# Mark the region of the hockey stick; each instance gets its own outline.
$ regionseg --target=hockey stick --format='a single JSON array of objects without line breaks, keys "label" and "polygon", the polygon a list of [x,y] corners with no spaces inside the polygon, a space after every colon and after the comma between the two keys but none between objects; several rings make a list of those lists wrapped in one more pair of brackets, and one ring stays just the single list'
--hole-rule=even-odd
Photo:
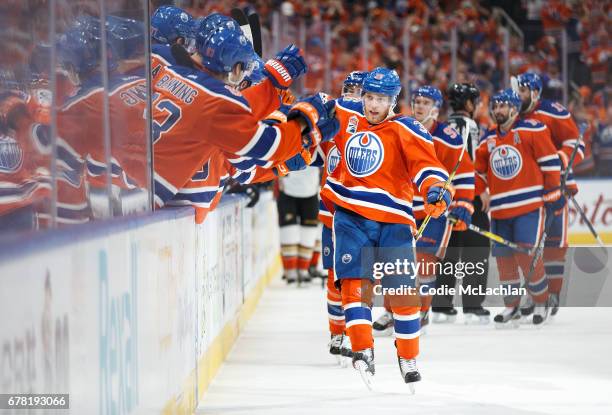
[{"label": "hockey stick", "polygon": [[[544,230],[539,240],[536,248],[534,252],[529,271],[527,281],[531,279],[532,275],[535,270],[536,264],[543,252],[545,239],[554,218],[554,214],[546,216]],[[585,129],[585,126],[581,126],[579,137],[574,147],[570,156],[566,170],[565,170],[560,182],[562,197],[564,197],[567,179],[572,165],[578,152],[578,149],[582,140]]]},{"label": "hockey stick", "polygon": [[[605,245],[598,234],[593,225],[586,215],[586,214],[575,198],[574,195],[568,192],[566,196],[570,199],[574,207],[577,211],[581,217],[581,218],[586,224],[593,237],[595,238],[599,246],[603,248],[605,247]],[[582,141],[584,132],[587,129],[584,123],[580,128],[580,134],[578,144]],[[563,188],[566,189],[565,179],[562,183]],[[568,163],[568,168],[565,173],[569,172],[569,167],[572,163]]]},{"label": "hockey stick", "polygon": [[249,22],[245,13],[239,8],[232,8],[230,14],[233,19],[238,23],[243,33],[252,44],[253,42],[253,38],[250,27]]},{"label": "hockey stick", "polygon": [[596,240],[598,244],[601,248],[605,248],[605,245],[598,234],[593,225],[586,215],[586,214],[582,208],[576,200],[572,194],[568,196],[572,203],[584,222],[585,222],[591,233]]},{"label": "hockey stick", "polygon": [[260,58],[262,57],[263,47],[262,42],[260,20],[258,13],[251,7],[244,8],[244,13],[246,14],[252,37],[252,42],[254,50]]},{"label": "hockey stick", "polygon": [[[466,225],[469,230],[470,230],[493,241],[506,246],[522,253],[531,254],[531,250],[530,250],[504,238],[499,235],[483,229],[473,224]],[[447,219],[452,223],[456,223],[457,219],[450,217]]]},{"label": "hockey stick", "polygon": [[[438,197],[437,202],[441,201],[444,195],[457,172],[465,152],[466,145],[465,141],[463,144],[461,153],[453,169],[453,170],[444,184],[443,188]],[[422,235],[427,225],[431,219],[431,215],[428,214],[419,228],[415,237],[415,241],[418,241]]]}]

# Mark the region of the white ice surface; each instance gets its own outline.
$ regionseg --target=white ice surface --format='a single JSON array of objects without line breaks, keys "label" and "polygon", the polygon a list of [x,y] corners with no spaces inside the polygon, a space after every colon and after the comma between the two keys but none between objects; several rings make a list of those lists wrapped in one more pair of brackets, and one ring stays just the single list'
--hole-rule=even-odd
[{"label": "white ice surface", "polygon": [[[357,372],[350,367],[341,369],[327,350],[328,335],[326,315],[325,293],[318,284],[305,288],[288,287],[280,280],[275,280],[263,295],[256,311],[200,403],[197,414],[387,414],[519,415],[536,414],[612,414],[612,308],[562,308],[553,322],[540,329],[525,325],[516,330],[497,330],[492,326],[465,326],[460,315],[456,324],[431,325],[426,335],[421,338],[421,353],[417,360],[423,379],[416,387],[416,395],[410,396],[399,374],[392,338],[375,338],[376,375],[374,392],[367,391]],[[375,318],[381,311],[375,310]]]}]

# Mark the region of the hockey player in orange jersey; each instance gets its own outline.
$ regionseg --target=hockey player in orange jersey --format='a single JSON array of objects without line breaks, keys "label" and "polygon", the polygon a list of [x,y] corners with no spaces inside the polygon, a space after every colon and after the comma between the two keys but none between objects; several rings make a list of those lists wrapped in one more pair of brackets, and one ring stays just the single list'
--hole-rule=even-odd
[{"label": "hockey player in orange jersey", "polygon": [[[342,366],[346,363],[343,357],[352,358],[352,353],[350,339],[345,333],[345,318],[340,291],[335,284],[333,258],[334,247],[332,235],[333,205],[321,194],[319,202],[319,221],[323,224],[321,238],[323,267],[328,273],[326,294],[327,298],[327,308],[330,337],[329,350],[332,355],[336,356]],[[339,102],[353,102],[357,105],[361,105],[362,84],[367,72],[354,71],[349,73],[343,83],[342,96]],[[325,160],[323,172],[321,179],[321,187],[325,184],[327,177],[333,174],[340,161],[340,153],[333,140],[322,144],[320,148]]]},{"label": "hockey player in orange jersey", "polygon": [[[249,184],[271,180],[276,177],[271,162],[251,159],[228,154],[218,149],[211,153],[200,169],[196,171],[193,177],[178,190],[174,197],[165,203],[170,206],[190,205],[194,207],[196,223],[202,223],[209,212],[213,210],[221,199],[223,189],[230,179],[241,184]],[[194,23],[198,25],[201,38],[209,35],[223,26],[238,25],[230,17],[215,13],[193,23],[190,16],[175,6],[162,6],[152,16],[152,40],[155,44],[152,51],[152,66],[154,74],[163,66],[181,66],[174,55],[178,53],[175,47],[191,43],[190,39],[195,38]],[[266,76],[260,68],[253,71],[241,84],[240,88],[258,79],[258,84],[241,91],[249,103],[254,117],[259,118],[271,113],[279,106],[280,89],[275,88],[270,78]],[[187,65],[192,66],[191,59],[187,54]],[[160,42],[171,42],[174,44],[164,44]]]},{"label": "hockey player in orange jersey", "polygon": [[[334,242],[334,270],[340,286],[347,331],[351,341],[353,353],[353,367],[359,371],[368,386],[375,371],[373,346],[371,304],[374,280],[380,264],[402,262],[414,263],[413,236],[416,226],[412,211],[413,183],[425,197],[424,211],[436,218],[444,213],[452,198],[452,189],[445,189],[448,173],[436,158],[431,136],[423,126],[414,119],[392,113],[402,85],[396,72],[385,68],[377,68],[366,76],[363,85],[363,107],[340,101],[336,103],[336,114],[341,123],[340,133],[334,139],[340,154],[340,162],[333,175],[328,177],[322,193],[335,207],[333,222]],[[382,277],[382,290],[397,289],[402,293],[391,297],[390,304],[394,314],[398,362],[403,380],[410,384],[421,379],[414,360],[418,353],[419,319],[419,300],[416,294],[416,275],[403,268]]]},{"label": "hockey player in orange jersey", "polygon": [[[543,230],[545,213],[549,215],[563,207],[565,199],[561,194],[559,183],[561,162],[550,137],[549,129],[540,122],[531,119],[525,120],[519,118],[520,98],[512,89],[507,89],[493,96],[491,102],[493,114],[497,123],[496,127],[486,132],[478,145],[475,162],[476,176],[476,193],[481,195],[484,205],[489,209],[492,220],[492,232],[518,244],[530,248],[534,247],[538,242]],[[520,296],[518,290],[520,286],[519,267],[527,279],[526,285],[536,304],[532,323],[541,325],[548,315],[548,285],[541,258],[537,261],[534,271],[530,273],[532,257],[528,254],[516,252],[507,247],[494,243],[492,252],[497,262],[502,286],[509,291],[504,297],[505,309],[493,319],[500,325],[506,325],[518,317]]]},{"label": "hockey player in orange jersey", "polygon": [[51,95],[47,89],[32,87],[26,93],[14,79],[7,79],[7,75],[0,73],[0,228],[5,232],[18,232],[44,228],[44,223],[40,223],[41,216],[49,216],[52,182],[51,175],[50,137],[48,127],[50,120]]},{"label": "hockey player in orange jersey", "polygon": [[[465,151],[465,145],[461,136],[451,127],[447,123],[437,121],[440,109],[443,103],[442,93],[436,88],[428,85],[420,87],[411,94],[413,116],[418,121],[428,130],[432,137],[435,151],[437,157],[447,171],[452,172],[457,165],[457,171],[451,182],[456,192],[453,202],[449,209],[449,214],[458,222],[453,226],[444,215],[429,221],[422,236],[416,243],[417,261],[422,264],[419,274],[419,292],[421,299],[421,333],[424,333],[424,328],[429,322],[429,314],[432,297],[427,291],[431,288],[435,288],[436,284],[435,264],[444,258],[447,245],[451,235],[452,229],[465,230],[470,221],[473,210],[472,202],[474,194],[474,169],[472,161]],[[417,226],[420,227],[426,215],[424,211],[424,200],[415,187],[415,195],[413,201],[413,210]],[[392,313],[388,310],[373,325],[373,329],[381,332],[390,333],[393,323]]]},{"label": "hockey player in orange jersey", "polygon": [[[78,88],[63,104],[58,113],[58,156],[63,162],[59,164],[58,185],[58,223],[82,223],[93,217],[105,217],[146,210],[148,206],[149,176],[146,157],[147,138],[143,116],[146,107],[147,93],[145,78],[120,74],[117,70],[118,62],[110,39],[119,40],[108,31],[107,42],[108,59],[102,60],[101,53],[100,20],[89,16],[82,16],[60,38],[58,45],[58,60]],[[104,138],[104,107],[108,103],[110,149]],[[108,92],[104,87],[101,66],[103,62],[108,67]],[[83,138],[82,129],[83,124],[89,127],[87,139]],[[108,185],[110,180],[113,190],[109,192]]]},{"label": "hockey player in orange jersey", "polygon": [[[584,144],[581,140],[579,131],[570,113],[560,103],[541,98],[542,88],[542,81],[536,73],[523,73],[516,78],[515,87],[522,101],[521,112],[521,117],[525,119],[534,119],[546,125],[550,132],[551,138],[562,161],[562,175],[568,164],[572,152],[576,144],[578,144],[578,151],[571,167],[578,165],[584,158]],[[567,240],[568,226],[568,207],[566,206],[557,212],[547,232],[543,257],[545,270],[549,284],[551,307],[551,315],[555,315],[558,311],[559,297],[562,287],[565,270],[565,260],[568,244]],[[571,172],[566,183],[566,191],[573,196],[579,190]],[[527,303],[521,308],[521,312],[525,317],[533,313],[533,303],[530,297],[527,297]]]},{"label": "hockey player in orange jersey", "polygon": [[[157,206],[162,206],[175,195],[208,161],[215,150],[219,149],[230,157],[254,160],[272,164],[281,163],[299,153],[302,146],[309,146],[330,137],[322,137],[319,127],[324,123],[338,123],[329,113],[330,105],[326,107],[319,96],[314,96],[293,106],[289,114],[290,121],[272,126],[264,123],[255,116],[250,104],[237,88],[247,74],[251,72],[254,52],[250,43],[236,25],[225,25],[211,33],[202,26],[196,33],[196,53],[192,56],[193,68],[180,66],[160,67],[154,75],[153,85],[156,95],[154,99],[153,128],[155,179],[155,199]],[[278,87],[285,87],[291,80],[305,71],[305,65],[298,48],[288,47],[267,63],[265,68]]]}]

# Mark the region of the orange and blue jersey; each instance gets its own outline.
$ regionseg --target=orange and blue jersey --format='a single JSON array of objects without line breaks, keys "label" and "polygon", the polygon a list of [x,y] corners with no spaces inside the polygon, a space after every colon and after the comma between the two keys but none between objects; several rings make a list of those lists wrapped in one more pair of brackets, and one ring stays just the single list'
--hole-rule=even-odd
[{"label": "orange and blue jersey", "polygon": [[154,111],[153,118],[155,202],[160,207],[175,196],[178,190],[186,185],[194,174],[199,171],[217,150],[231,154],[230,158],[245,158],[277,163],[288,159],[301,150],[301,127],[296,120],[270,126],[256,117],[250,104],[243,94],[200,70],[177,66],[173,67],[160,66],[154,75],[153,86],[155,94],[153,103]]},{"label": "orange and blue jersey", "polygon": [[377,125],[369,124],[361,112],[361,103],[351,102],[341,99],[336,102],[336,115],[340,122],[340,132],[334,139],[340,154],[340,162],[333,174],[328,177],[322,193],[334,204],[373,221],[406,224],[416,229],[412,205],[415,185],[419,193],[426,194],[429,187],[434,183],[445,182],[448,178],[448,172],[436,157],[432,138],[428,131],[417,121],[404,115],[397,115]]},{"label": "orange and blue jersey", "polygon": [[[319,144],[319,148],[322,154],[324,161],[324,166],[321,178],[321,187],[324,186],[328,176],[334,172],[340,161],[340,154],[336,146],[335,142],[333,140]],[[322,194],[320,194],[319,203],[319,210],[318,219],[325,227],[330,228],[332,227],[333,215],[333,204]]]},{"label": "orange and blue jersey", "polygon": [[50,169],[51,159],[51,138],[49,126],[50,100],[50,93],[46,91],[36,90],[26,93],[17,90],[0,92],[0,217],[27,206],[44,205],[50,200],[52,186]]},{"label": "orange and blue jersey", "polygon": [[198,172],[193,175],[189,182],[184,185],[167,204],[170,206],[182,206],[186,205],[194,207],[195,213],[196,223],[202,223],[209,212],[215,209],[222,196],[224,187],[229,182],[230,178],[242,184],[248,184],[268,181],[276,178],[272,169],[268,169],[256,167],[248,171],[243,171],[235,168],[231,164],[220,150],[216,150]]},{"label": "orange and blue jersey", "polygon": [[[448,124],[444,123],[434,122],[429,131],[432,137],[436,156],[441,163],[448,172],[452,172],[461,157],[456,173],[451,183],[455,190],[454,200],[467,200],[471,203],[474,197],[474,166],[470,157],[464,149],[464,145],[462,136]],[[423,196],[415,192],[413,203],[413,208],[415,219],[423,219],[427,216],[424,210],[424,201]]]},{"label": "orange and blue jersey", "polygon": [[[276,89],[270,80],[267,78],[261,82],[253,85],[240,92],[249,103],[253,116],[258,119],[262,119],[275,110],[281,105],[280,91]],[[171,46],[167,44],[153,44],[151,47],[151,70],[154,75],[163,66],[180,66],[176,59],[172,53]]]},{"label": "orange and blue jersey", "polygon": [[[557,102],[545,99],[541,99],[532,111],[521,115],[522,119],[534,119],[544,124],[549,130],[552,141],[556,148],[567,156],[568,160],[572,153],[577,141],[581,137],[577,126],[568,110],[562,105]],[[576,156],[572,167],[580,163],[584,157],[584,143],[580,142]]]},{"label": "orange and blue jersey", "polygon": [[480,194],[488,187],[491,198],[490,207],[491,217],[495,219],[505,219],[519,216],[535,210],[543,206],[543,193],[559,186],[561,162],[550,137],[550,132],[544,124],[531,119],[524,120],[519,119],[507,133],[501,134],[497,128],[487,131],[481,139],[476,152],[475,168],[476,172],[476,194]]}]

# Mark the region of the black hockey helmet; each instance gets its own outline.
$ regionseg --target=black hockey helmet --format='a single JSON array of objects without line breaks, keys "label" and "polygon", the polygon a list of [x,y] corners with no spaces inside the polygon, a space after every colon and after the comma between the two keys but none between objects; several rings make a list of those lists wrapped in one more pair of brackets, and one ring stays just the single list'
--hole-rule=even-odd
[{"label": "black hockey helmet", "polygon": [[465,110],[465,105],[468,100],[472,101],[475,106],[477,100],[480,96],[480,91],[474,84],[470,83],[455,83],[450,86],[447,92],[449,104],[453,110],[457,111],[461,110]]}]

